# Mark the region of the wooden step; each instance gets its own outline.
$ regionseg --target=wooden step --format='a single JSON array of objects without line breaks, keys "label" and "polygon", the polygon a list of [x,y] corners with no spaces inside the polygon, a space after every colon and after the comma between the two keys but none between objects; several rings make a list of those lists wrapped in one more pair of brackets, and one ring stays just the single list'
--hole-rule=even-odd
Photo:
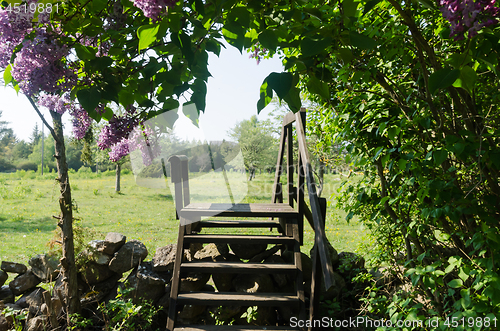
[{"label": "wooden step", "polygon": [[259,326],[245,325],[247,326],[239,325],[188,325],[184,326],[179,326],[174,329],[174,331],[253,331],[257,330],[278,331],[294,331],[299,330],[286,326]]},{"label": "wooden step", "polygon": [[179,214],[184,218],[197,220],[198,217],[205,216],[234,217],[276,217],[289,218],[298,216],[298,211],[294,210],[290,205],[283,203],[269,203],[265,204],[261,203],[247,204],[210,203],[209,203],[192,203],[182,208]]},{"label": "wooden step", "polygon": [[292,295],[272,293],[251,293],[253,294],[246,293],[224,292],[179,292],[177,300],[177,304],[205,305],[218,306],[228,305],[249,306],[278,306],[285,305],[289,306],[298,305],[298,295]]},{"label": "wooden step", "polygon": [[229,244],[233,243],[246,244],[291,244],[295,243],[295,239],[291,237],[283,236],[261,235],[229,235],[207,234],[195,234],[191,235],[184,235],[184,243],[225,243]]},{"label": "wooden step", "polygon": [[281,225],[276,221],[263,221],[265,220],[260,221],[258,220],[254,221],[250,221],[243,220],[239,221],[221,220],[204,220],[198,223],[200,227],[205,228],[277,228]]},{"label": "wooden step", "polygon": [[216,273],[238,273],[279,274],[292,274],[296,272],[296,267],[292,264],[275,264],[255,263],[233,262],[183,262],[181,266],[182,271],[193,272]]}]

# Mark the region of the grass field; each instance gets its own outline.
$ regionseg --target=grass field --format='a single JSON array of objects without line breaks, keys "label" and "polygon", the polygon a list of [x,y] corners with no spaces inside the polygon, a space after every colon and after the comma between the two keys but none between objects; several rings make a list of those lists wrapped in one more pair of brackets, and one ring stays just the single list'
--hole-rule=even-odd
[{"label": "grass field", "polygon": [[[165,179],[142,179],[137,183],[132,174],[122,175],[121,193],[114,192],[114,172],[97,174],[90,173],[79,173],[69,174],[73,198],[77,207],[75,215],[80,230],[77,235],[84,243],[94,239],[103,239],[107,232],[121,232],[129,238],[141,240],[147,247],[149,252],[148,260],[154,255],[156,248],[176,242],[179,222],[175,220],[175,209],[170,189],[165,183]],[[56,238],[55,232],[57,220],[51,216],[59,214],[58,202],[59,188],[55,180],[55,174],[46,174],[42,177],[32,172],[19,172],[8,174],[0,174],[0,260],[12,261],[26,263],[31,256],[49,251],[49,241]],[[365,233],[362,226],[356,221],[352,221],[348,224],[344,221],[345,213],[331,205],[327,210],[326,231],[328,239],[338,251],[357,251],[357,246],[363,239]],[[270,202],[273,175],[264,174],[258,175],[248,186],[248,191],[241,181],[243,174],[229,173],[233,196],[246,202]],[[190,181],[192,200],[229,201],[226,188],[216,174],[207,174],[200,176],[193,175]],[[322,196],[329,197],[335,193],[340,183],[339,175],[327,175],[325,189]],[[309,253],[314,238],[312,230],[306,221],[304,239],[304,252]]]}]

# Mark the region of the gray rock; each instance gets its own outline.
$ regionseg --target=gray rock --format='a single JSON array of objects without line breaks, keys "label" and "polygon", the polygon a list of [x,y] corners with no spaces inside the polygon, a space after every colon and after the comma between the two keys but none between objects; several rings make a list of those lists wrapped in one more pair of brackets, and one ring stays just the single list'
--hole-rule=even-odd
[{"label": "gray rock", "polygon": [[83,259],[86,261],[92,261],[96,263],[101,265],[105,265],[109,264],[110,260],[111,260],[112,256],[101,251],[99,251],[99,242],[105,243],[104,242],[104,241],[93,240],[95,241],[91,241],[88,245],[88,248],[83,251],[78,255],[78,260]]},{"label": "gray rock", "polygon": [[[211,275],[216,288],[220,292],[227,292],[231,290],[233,286],[232,287],[232,282],[236,274],[232,273],[215,273]],[[223,262],[241,262],[241,260],[236,256],[232,254],[228,254],[226,258],[222,256],[217,256],[214,261]],[[225,312],[224,315],[228,315]]]},{"label": "gray rock", "polygon": [[59,262],[56,258],[46,254],[41,254],[33,257],[29,260],[29,264],[31,267],[31,271],[40,279],[44,282],[50,282],[56,279],[59,273],[58,266]]},{"label": "gray rock", "polygon": [[83,280],[89,285],[94,285],[103,282],[108,279],[116,275],[117,273],[113,271],[106,265],[102,265],[95,262],[89,262],[83,266],[80,272]]},{"label": "gray rock", "polygon": [[155,271],[162,272],[172,270],[174,265],[176,252],[176,244],[169,244],[169,245],[162,247],[156,249],[155,255],[152,260],[153,264],[153,268]]},{"label": "gray rock", "polygon": [[[342,292],[342,290],[346,288],[346,283],[343,277],[339,273],[334,271],[333,274],[333,286],[327,291],[323,280],[322,279],[320,290],[321,295],[323,295],[323,300],[331,300],[338,297]],[[304,282],[304,291],[309,297],[311,292],[311,281]]]},{"label": "gray rock", "polygon": [[[122,276],[123,275],[114,273],[114,275],[102,282],[93,285],[86,293],[81,296],[81,302],[82,306],[90,304],[98,303],[103,302],[103,300],[110,292],[114,290]],[[53,307],[57,307],[55,309],[60,305],[62,309],[62,304],[60,300],[56,303],[53,297],[52,299]],[[54,311],[60,311],[56,310]]]},{"label": "gray rock", "polygon": [[122,234],[114,232],[111,232],[106,235],[105,240],[105,247],[103,251],[102,252],[106,254],[112,255],[116,252],[124,245],[126,241],[126,237]]},{"label": "gray rock", "polygon": [[[287,284],[288,280],[287,275],[283,273],[273,273],[271,275],[274,281],[279,288],[283,287]],[[275,255],[273,255],[266,258],[264,262],[267,264],[282,264],[286,263],[282,257]]]},{"label": "gray rock", "polygon": [[266,274],[238,274],[233,280],[233,286],[236,292],[255,293],[259,293],[274,292],[274,287],[273,282],[270,276]]},{"label": "gray rock", "polygon": [[[328,240],[328,239],[324,238],[326,239],[325,245],[326,243],[326,248],[327,248],[329,253],[332,266],[334,266],[338,263],[339,259],[338,253]],[[311,260],[314,260],[314,247],[313,247],[310,252]]]},{"label": "gray rock", "polygon": [[137,240],[131,240],[126,243],[117,251],[112,259],[109,264],[109,269],[117,273],[122,273],[127,271],[137,266],[142,261],[147,257],[148,253],[146,246],[141,242]]},{"label": "gray rock", "polygon": [[5,285],[0,288],[0,301],[1,301],[5,303],[14,303],[14,299],[15,297],[10,288],[8,285]]},{"label": "gray rock", "polygon": [[2,270],[5,272],[8,272],[20,274],[24,273],[27,271],[27,267],[23,264],[13,262],[3,261],[2,262],[0,268]]},{"label": "gray rock", "polygon": [[194,258],[198,260],[204,259],[208,257],[211,257],[215,262],[215,259],[219,256],[227,257],[229,254],[229,250],[227,246],[227,244],[218,244],[210,243],[194,254]]},{"label": "gray rock", "polygon": [[0,286],[3,286],[5,282],[8,278],[8,274],[2,270],[0,270]]},{"label": "gray rock", "polygon": [[7,318],[3,315],[0,314],[0,331],[8,331],[12,329],[13,325],[13,318],[11,317]]},{"label": "gray rock", "polygon": [[[312,276],[312,262],[311,258],[304,253],[301,252],[301,257],[303,276],[303,281],[307,281],[311,280]],[[288,263],[294,263],[294,252],[292,251],[287,250],[280,256]]]},{"label": "gray rock", "polygon": [[188,273],[185,278],[181,278],[180,283],[180,291],[198,291],[202,289],[207,283],[210,278],[210,274],[195,272],[197,273],[191,272],[193,273]]},{"label": "gray rock", "polygon": [[267,244],[229,244],[229,246],[235,255],[244,260],[248,260],[267,249]]},{"label": "gray rock", "polygon": [[170,301],[171,285],[172,284],[167,284],[165,288],[164,293],[160,298],[156,304],[156,306],[161,308],[166,311],[168,309]]},{"label": "gray rock", "polygon": [[26,273],[18,275],[14,280],[9,283],[9,287],[12,292],[15,296],[20,295],[36,287],[41,281],[30,269]]},{"label": "gray rock", "polygon": [[165,290],[166,280],[153,271],[153,262],[143,262],[135,269],[129,275],[126,282],[133,290],[127,296],[133,299],[134,304],[144,300],[152,301],[154,303],[164,295]]},{"label": "gray rock", "polygon": [[26,296],[26,303],[28,304],[30,315],[34,316],[38,315],[40,312],[41,306],[44,300],[43,299],[43,294],[45,291],[45,289],[38,287],[27,295]]}]

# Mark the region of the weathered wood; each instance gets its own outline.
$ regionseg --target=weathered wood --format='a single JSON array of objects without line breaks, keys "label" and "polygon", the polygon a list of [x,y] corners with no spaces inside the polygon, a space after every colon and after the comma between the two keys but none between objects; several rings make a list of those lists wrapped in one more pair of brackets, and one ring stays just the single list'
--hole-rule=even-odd
[{"label": "weathered wood", "polygon": [[256,263],[234,262],[186,262],[181,264],[182,271],[195,272],[220,273],[247,273],[270,274],[294,274],[297,270],[295,265],[291,264],[274,264]]},{"label": "weathered wood", "polygon": [[283,120],[283,124],[281,125],[286,126],[294,123],[296,119],[295,114],[291,112],[290,112],[286,114],[285,113]]},{"label": "weathered wood", "polygon": [[224,292],[190,292],[186,293],[179,293],[177,299],[179,304],[203,305],[208,304],[213,306],[222,305],[237,305],[268,306],[274,306],[285,305],[296,306],[298,302],[298,297],[295,295],[291,295],[271,293],[251,293],[253,294],[246,293]]},{"label": "weathered wood", "polygon": [[[280,182],[280,180],[282,172],[284,152],[286,141],[286,131],[284,127],[283,127],[281,132],[280,143],[280,148],[278,154],[275,176],[273,188],[272,198],[271,202],[274,203],[278,201],[283,203],[282,199],[281,201],[277,200],[278,198],[278,194],[282,194],[282,188]],[[279,187],[280,191],[278,193],[278,189]]]},{"label": "weathered wood", "polygon": [[57,318],[57,312],[54,312],[54,309],[52,305],[52,299],[49,291],[44,291],[42,294],[45,303],[47,307],[47,315],[48,315],[51,326],[51,330],[55,330],[59,328],[59,324]]},{"label": "weathered wood", "polygon": [[220,220],[222,221],[208,220],[204,220],[199,223],[200,228],[259,228],[277,228],[281,225],[276,221],[260,220],[250,221],[244,220],[238,221]]},{"label": "weathered wood", "polygon": [[183,226],[181,221],[181,225],[179,227],[178,240],[176,250],[176,254],[175,258],[172,278],[169,308],[166,328],[169,330],[173,330],[174,327],[177,309],[177,301],[179,292],[180,284],[180,267],[182,262],[184,245],[183,244],[184,242],[185,226]]},{"label": "weathered wood", "polygon": [[305,135],[300,114],[296,114],[297,126],[297,136],[299,144],[299,149],[305,168],[306,179],[314,225],[315,235],[315,244],[318,245],[318,252],[320,257],[325,285],[327,290],[334,285],[333,276],[333,269],[328,251],[325,244],[325,233],[324,228],[320,225],[322,224],[321,215],[321,209],[316,191],[312,169],[306,144]]},{"label": "weathered wood", "polygon": [[192,235],[184,235],[184,241],[188,243],[230,243],[253,244],[293,244],[295,240],[294,238],[286,236],[278,237],[280,236],[269,236],[261,235],[263,236],[240,235],[230,235],[208,234],[196,234]]},{"label": "weathered wood", "polygon": [[298,212],[287,204],[272,203],[266,204],[237,204],[235,205],[227,203],[191,203],[183,208],[180,212],[181,216],[190,220],[196,217],[207,216],[230,217],[297,217]]}]

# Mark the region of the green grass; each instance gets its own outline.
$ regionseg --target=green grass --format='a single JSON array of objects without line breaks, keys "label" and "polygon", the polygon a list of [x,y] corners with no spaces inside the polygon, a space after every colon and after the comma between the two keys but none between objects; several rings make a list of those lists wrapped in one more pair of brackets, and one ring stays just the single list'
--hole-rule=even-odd
[{"label": "green grass", "polygon": [[[147,247],[149,252],[148,260],[154,255],[156,248],[172,243],[176,243],[179,223],[175,219],[175,209],[169,186],[165,185],[165,179],[143,179],[137,184],[132,174],[122,175],[121,193],[114,192],[114,172],[98,174],[70,174],[70,181],[72,188],[72,196],[78,208],[74,215],[78,219],[77,224],[82,227],[87,235],[83,240],[103,239],[107,232],[121,232],[129,238],[141,240]],[[0,174],[0,260],[12,261],[26,263],[31,256],[49,251],[48,243],[55,238],[56,220],[51,216],[59,214],[58,200],[60,188],[55,181],[55,174],[47,174],[42,177],[29,173]],[[344,221],[346,213],[335,208],[333,199],[329,199],[331,205],[327,208],[326,234],[333,246],[339,251],[355,251],[365,232],[359,222],[353,221],[348,224]],[[192,201],[228,202],[227,191],[220,174],[208,174],[196,177],[194,173],[190,185]],[[273,176],[268,174],[258,174],[255,180],[249,183],[248,194],[245,198],[244,202],[270,202]],[[335,194],[340,182],[338,176],[328,174],[323,197],[329,197]],[[229,173],[229,179],[232,185],[233,195],[242,197],[246,191],[242,184],[236,184],[237,180],[243,179],[241,174]],[[304,252],[308,253],[314,240],[313,231],[305,221]],[[265,234],[268,230],[257,230]]]}]

